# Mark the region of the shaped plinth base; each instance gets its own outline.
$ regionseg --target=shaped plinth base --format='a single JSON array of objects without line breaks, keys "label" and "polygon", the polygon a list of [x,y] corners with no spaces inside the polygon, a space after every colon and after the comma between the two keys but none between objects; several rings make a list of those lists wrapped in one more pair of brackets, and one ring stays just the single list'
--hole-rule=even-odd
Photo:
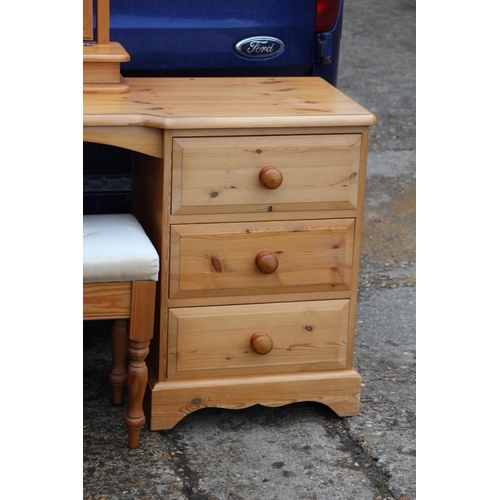
[{"label": "shaped plinth base", "polygon": [[150,430],[172,429],[182,418],[195,411],[205,408],[213,408],[240,409],[259,404],[270,407],[308,401],[321,403],[329,407],[340,417],[359,415],[361,377],[354,369],[337,371],[263,376],[239,377],[229,379],[200,379],[192,380],[150,383],[147,389],[145,411]]}]

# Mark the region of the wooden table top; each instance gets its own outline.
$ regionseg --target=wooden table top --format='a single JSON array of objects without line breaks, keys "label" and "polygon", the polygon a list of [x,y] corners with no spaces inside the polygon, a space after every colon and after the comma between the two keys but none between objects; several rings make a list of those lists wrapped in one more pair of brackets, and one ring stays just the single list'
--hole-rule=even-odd
[{"label": "wooden table top", "polygon": [[278,77],[252,78],[126,78],[132,92],[125,94],[83,94],[83,126],[141,126],[164,129],[190,129],[202,127],[219,128],[336,126],[373,126],[377,121],[375,116],[319,77]]}]

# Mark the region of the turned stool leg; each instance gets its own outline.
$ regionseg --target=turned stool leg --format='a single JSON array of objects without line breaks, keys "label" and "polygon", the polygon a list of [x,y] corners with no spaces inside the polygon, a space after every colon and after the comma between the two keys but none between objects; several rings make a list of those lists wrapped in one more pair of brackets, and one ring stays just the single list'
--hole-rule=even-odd
[{"label": "turned stool leg", "polygon": [[135,342],[130,339],[128,351],[131,359],[128,367],[127,378],[127,385],[129,404],[125,419],[125,424],[128,428],[129,440],[128,444],[130,448],[137,448],[140,431],[146,420],[143,410],[143,400],[147,383],[148,371],[145,363],[145,359],[149,352],[149,341],[141,342]]},{"label": "turned stool leg", "polygon": [[111,340],[112,363],[111,373],[109,375],[109,382],[111,383],[113,391],[113,404],[121,404],[122,400],[123,391],[127,378],[126,358],[128,345],[128,321],[123,319],[114,321],[111,329],[110,342]]}]

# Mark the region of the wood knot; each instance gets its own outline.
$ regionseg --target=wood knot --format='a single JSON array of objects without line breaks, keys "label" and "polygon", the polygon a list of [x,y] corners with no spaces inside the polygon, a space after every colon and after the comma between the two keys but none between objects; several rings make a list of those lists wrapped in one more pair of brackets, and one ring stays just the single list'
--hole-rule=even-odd
[{"label": "wood knot", "polygon": [[210,262],[212,267],[214,271],[218,273],[222,273],[223,271],[223,267],[220,261],[217,257],[213,256],[210,258]]}]

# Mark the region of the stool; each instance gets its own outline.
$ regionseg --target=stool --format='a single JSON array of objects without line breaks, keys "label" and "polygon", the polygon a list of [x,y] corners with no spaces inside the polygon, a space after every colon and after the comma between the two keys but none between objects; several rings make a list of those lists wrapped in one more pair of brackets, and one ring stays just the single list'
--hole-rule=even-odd
[{"label": "stool", "polygon": [[[135,449],[138,445],[139,433],[146,419],[142,407],[147,381],[147,369],[145,359],[149,351],[149,342],[153,336],[156,287],[159,269],[159,257],[151,242],[136,218],[130,214],[118,214],[114,215],[83,215],[83,320],[96,320],[115,319],[111,331],[111,348],[113,361],[109,379],[113,389],[113,404],[121,404],[124,385],[127,384],[129,403],[125,418],[125,424],[128,429],[128,446]],[[130,362],[127,370],[126,365],[127,350],[130,357]]]}]

